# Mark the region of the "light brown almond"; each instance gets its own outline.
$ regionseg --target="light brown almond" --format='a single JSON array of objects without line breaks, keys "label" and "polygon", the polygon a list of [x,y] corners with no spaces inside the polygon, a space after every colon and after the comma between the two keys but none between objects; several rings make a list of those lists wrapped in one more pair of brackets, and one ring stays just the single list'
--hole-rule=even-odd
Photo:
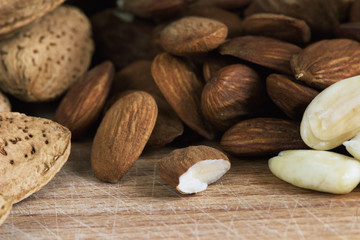
[{"label": "light brown almond", "polygon": [[77,9],[73,7],[69,7],[61,6],[54,11],[46,15],[30,28],[11,38],[0,42],[0,88],[4,91],[24,101],[45,101],[53,99],[59,96],[73,84],[87,69],[90,63],[93,51],[93,43],[91,37],[91,33],[90,24],[86,16]]},{"label": "light brown almond", "polygon": [[113,64],[109,61],[107,61],[96,66],[81,77],[71,88],[62,99],[55,113],[54,118],[55,121],[67,127],[72,133],[73,139],[81,136],[97,119],[101,111],[110,90],[111,85],[115,72]]},{"label": "light brown almond", "polygon": [[102,120],[94,138],[91,153],[91,165],[96,177],[101,181],[113,183],[119,181],[126,173],[140,156],[150,136],[156,121],[158,111],[156,103],[153,97],[148,93],[141,91],[131,91],[123,95],[120,99],[116,101],[106,113]]}]

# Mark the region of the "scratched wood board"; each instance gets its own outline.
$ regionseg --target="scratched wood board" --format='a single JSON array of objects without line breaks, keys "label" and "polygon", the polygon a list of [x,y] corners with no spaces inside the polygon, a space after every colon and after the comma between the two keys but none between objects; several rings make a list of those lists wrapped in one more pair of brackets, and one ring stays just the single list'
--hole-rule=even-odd
[{"label": "scratched wood board", "polygon": [[232,168],[221,180],[209,186],[206,191],[193,195],[181,195],[163,181],[157,174],[156,163],[161,156],[169,152],[172,148],[145,152],[128,173],[119,183],[113,184],[102,183],[94,177],[90,164],[90,152],[91,142],[73,143],[70,159],[53,180],[40,191],[14,206],[8,218],[0,228],[0,239],[155,239],[323,239],[358,239],[360,232],[360,221],[359,217],[360,197],[359,188],[347,195],[333,195],[301,189],[290,185],[276,178],[269,172],[266,159],[243,159],[231,158]]}]

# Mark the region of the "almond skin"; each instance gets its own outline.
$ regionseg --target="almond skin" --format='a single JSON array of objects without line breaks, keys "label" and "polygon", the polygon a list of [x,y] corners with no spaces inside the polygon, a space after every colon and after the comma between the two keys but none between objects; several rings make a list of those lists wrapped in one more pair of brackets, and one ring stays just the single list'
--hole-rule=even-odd
[{"label": "almond skin", "polygon": [[204,115],[217,130],[224,131],[243,118],[250,116],[259,112],[263,104],[265,97],[265,88],[263,79],[251,68],[241,64],[233,64],[220,69],[210,81],[206,83],[202,92],[201,107]]},{"label": "almond skin", "polygon": [[301,123],[282,119],[272,118],[255,118],[253,119],[245,120],[238,123],[225,132],[221,139],[220,144],[222,149],[236,156],[265,156],[278,154],[280,151],[290,149],[303,149],[308,148],[301,138],[300,133],[300,124]]},{"label": "almond skin", "polygon": [[266,79],[266,86],[267,92],[272,101],[288,116],[294,120],[301,120],[304,112],[309,103],[312,101],[319,92],[297,81],[291,77],[286,75],[278,74],[270,74]]},{"label": "almond skin", "polygon": [[253,63],[287,74],[292,74],[290,66],[290,58],[295,54],[300,52],[301,48],[295,45],[275,39],[266,37],[258,36],[242,36],[235,38],[231,39],[223,44],[220,48],[220,53],[223,55],[230,55]]},{"label": "almond skin", "polygon": [[34,22],[38,19],[56,8],[65,1],[63,0],[49,0],[45,1],[31,0],[12,0],[10,1],[6,0],[0,2],[0,39],[8,38],[18,32],[25,27]]},{"label": "almond skin", "polygon": [[208,139],[212,139],[214,136],[202,114],[201,107],[201,93],[203,89],[203,84],[190,66],[190,65],[181,59],[173,56],[167,53],[163,53],[156,56],[152,64],[152,75],[157,85],[167,101],[172,107],[182,121],[200,135]]},{"label": "almond skin", "polygon": [[185,17],[171,23],[163,29],[160,35],[160,46],[167,52],[179,56],[183,56],[208,52],[216,48],[225,41],[228,33],[228,30],[226,25],[218,21],[201,17]]},{"label": "almond skin", "polygon": [[243,35],[258,35],[275,38],[281,40],[291,42],[297,44],[304,44],[309,42],[311,38],[311,30],[304,20],[278,14],[264,13],[259,13],[250,16],[244,19],[242,23],[242,31]]},{"label": "almond skin", "polygon": [[70,153],[71,143],[71,132],[66,128],[57,123],[47,119],[27,116],[23,114],[12,112],[0,113],[0,154],[1,158],[0,165],[0,188],[5,196],[12,198],[13,203],[19,202],[39,190],[50,181],[66,162]]},{"label": "almond skin", "polygon": [[124,94],[120,99],[116,101],[106,113],[102,120],[94,138],[91,153],[91,165],[96,177],[100,180],[106,182],[114,183],[120,180],[132,166],[141,154],[150,136],[155,124],[158,112],[157,106],[153,97],[148,93],[141,91],[133,91]]},{"label": "almond skin", "polygon": [[80,137],[97,119],[101,111],[110,90],[111,85],[115,72],[113,64],[109,61],[106,61],[90,70],[79,79],[64,96],[57,109],[54,116],[55,121],[69,128],[72,133],[73,139]]},{"label": "almond skin", "polygon": [[291,60],[291,67],[296,79],[304,82],[310,86],[319,89],[323,89],[340,80],[358,75],[360,74],[360,69],[358,66],[360,63],[360,44],[359,42],[347,39],[333,39],[329,40],[322,40],[314,43],[308,46],[298,54],[294,55]]},{"label": "almond skin", "polygon": [[90,24],[86,16],[77,9],[73,7],[67,7],[61,6],[54,11],[46,15],[42,18],[36,24],[10,39],[5,40],[0,42],[0,86],[3,91],[12,95],[24,101],[38,102],[39,101],[47,101],[56,98],[71,86],[78,78],[84,74],[90,64],[94,46],[91,37],[91,33]]}]

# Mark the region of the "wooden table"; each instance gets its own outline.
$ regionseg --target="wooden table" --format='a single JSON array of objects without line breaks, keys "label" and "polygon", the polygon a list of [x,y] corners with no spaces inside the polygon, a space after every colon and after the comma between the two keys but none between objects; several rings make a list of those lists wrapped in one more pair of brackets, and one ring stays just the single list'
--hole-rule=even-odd
[{"label": "wooden table", "polygon": [[90,152],[91,142],[73,143],[69,160],[51,182],[38,192],[14,206],[9,216],[0,228],[0,239],[161,239],[360,239],[360,221],[359,217],[360,197],[359,188],[347,195],[334,195],[305,190],[290,185],[278,179],[271,174],[267,166],[267,159],[240,159],[232,158],[232,169],[204,192],[193,195],[181,195],[163,181],[157,174],[156,163],[159,157],[169,152],[171,148],[145,152],[123,179],[118,184],[108,184],[98,181],[94,176],[90,166]]}]

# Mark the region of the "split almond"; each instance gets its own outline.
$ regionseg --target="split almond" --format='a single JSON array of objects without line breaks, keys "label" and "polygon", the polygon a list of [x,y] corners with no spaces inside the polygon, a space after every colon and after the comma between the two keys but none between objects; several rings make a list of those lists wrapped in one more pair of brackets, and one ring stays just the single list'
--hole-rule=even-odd
[{"label": "split almond", "polygon": [[314,43],[308,46],[298,54],[294,55],[291,60],[291,67],[297,80],[303,81],[310,86],[320,89],[324,89],[334,83],[343,79],[358,75],[360,74],[360,70],[358,66],[360,63],[360,43],[356,41],[348,39],[332,39],[330,40],[322,40]]},{"label": "split almond", "polygon": [[227,156],[217,149],[210,147],[201,145],[199,146],[191,146],[186,148],[178,149],[163,157],[158,164],[158,173],[162,179],[172,186],[176,188],[180,193],[187,194],[197,193],[206,190],[208,184],[214,183],[224,175],[230,168],[231,164]]},{"label": "split almond", "polygon": [[261,156],[278,154],[280,151],[290,149],[301,149],[308,148],[301,138],[300,133],[300,123],[293,121],[275,118],[255,118],[253,119],[244,120],[236,124],[224,133],[221,139],[220,144],[225,151],[237,156]]},{"label": "split almond", "polygon": [[63,0],[49,0],[45,1],[31,0],[13,0],[9,1],[0,1],[0,39],[8,38],[18,32],[25,27],[34,22],[38,19],[56,8],[65,1]]},{"label": "split almond", "polygon": [[278,14],[264,13],[260,13],[249,16],[243,20],[242,24],[242,29],[243,35],[259,35],[278,39],[299,44],[304,44],[309,42],[311,37],[311,31],[309,27],[304,20]]},{"label": "split almond", "polygon": [[46,101],[57,97],[70,87],[87,69],[90,64],[94,46],[91,37],[91,33],[90,24],[86,16],[77,9],[73,7],[69,7],[61,6],[54,11],[46,15],[30,28],[11,38],[0,42],[0,86],[2,90],[24,101]]},{"label": "split almond", "polygon": [[208,52],[216,48],[225,41],[228,33],[228,29],[226,25],[218,21],[207,18],[189,16],[175,21],[171,23],[163,29],[160,35],[160,43],[162,48],[167,52],[179,56],[183,56]]},{"label": "split almond", "polygon": [[114,75],[114,68],[112,62],[107,61],[95,67],[80,78],[70,89],[63,98],[56,111],[54,118],[55,121],[67,127],[72,133],[73,139],[82,135],[97,119],[108,95]]},{"label": "split almond", "polygon": [[230,55],[253,63],[284,73],[288,74],[292,74],[290,66],[290,60],[293,55],[300,52],[301,48],[295,45],[275,39],[266,37],[258,36],[243,36],[231,39],[223,44],[220,48],[220,53],[224,55]]},{"label": "split almond", "polygon": [[141,91],[126,92],[120,99],[116,101],[106,113],[102,120],[94,138],[91,153],[91,165],[96,177],[101,181],[114,183],[121,179],[136,161],[142,152],[147,142],[154,127],[156,120],[158,111],[156,103],[153,97],[148,93]]},{"label": "split almond", "polygon": [[291,77],[286,75],[278,74],[270,74],[266,80],[266,86],[267,92],[272,101],[283,111],[286,115],[295,120],[301,120],[304,112],[306,108],[319,92],[297,81]]},{"label": "split almond", "polygon": [[71,141],[70,143],[71,134],[68,129],[50,120],[35,117],[25,116],[27,115],[11,112],[13,113],[0,113],[0,160],[0,187],[2,195],[12,198],[13,203],[19,202],[39,190],[52,179],[61,168],[67,160],[70,153]]},{"label": "split almond", "polygon": [[214,136],[202,114],[201,107],[201,95],[203,88],[203,84],[189,65],[184,61],[167,53],[163,53],[156,56],[152,65],[152,75],[157,85],[169,104],[170,104],[181,120],[196,132],[208,139],[212,139]]}]

